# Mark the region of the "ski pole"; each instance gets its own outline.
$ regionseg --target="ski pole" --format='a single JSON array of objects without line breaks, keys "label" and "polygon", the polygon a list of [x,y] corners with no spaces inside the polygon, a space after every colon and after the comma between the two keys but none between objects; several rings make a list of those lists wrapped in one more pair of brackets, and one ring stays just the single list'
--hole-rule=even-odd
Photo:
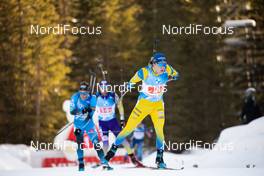
[{"label": "ski pole", "polygon": [[153,49],[153,53],[156,53],[158,50],[158,44],[159,40],[156,38],[154,41]]},{"label": "ski pole", "polygon": [[91,70],[92,69],[89,69],[90,75],[91,73],[90,79],[91,93],[92,95],[94,93],[94,89],[96,82],[96,73]]},{"label": "ski pole", "polygon": [[[93,76],[94,75],[90,74],[90,78],[89,83],[90,87],[92,84]],[[88,71],[91,72],[91,70]]]},{"label": "ski pole", "polygon": [[95,93],[94,92],[94,88],[96,83],[96,76],[94,76],[94,78],[92,88],[91,94]]},{"label": "ski pole", "polygon": [[106,71],[108,70],[103,70],[103,64],[100,63],[98,66],[102,74],[104,80],[106,80],[106,76],[108,72]]},{"label": "ski pole", "polygon": [[120,100],[121,102],[123,98],[127,93],[128,92],[130,91],[128,91],[124,92],[120,97],[118,102],[118,104]]},{"label": "ski pole", "polygon": [[69,123],[58,132],[57,133],[55,136],[56,137],[57,136],[70,126],[74,123],[72,122]]}]

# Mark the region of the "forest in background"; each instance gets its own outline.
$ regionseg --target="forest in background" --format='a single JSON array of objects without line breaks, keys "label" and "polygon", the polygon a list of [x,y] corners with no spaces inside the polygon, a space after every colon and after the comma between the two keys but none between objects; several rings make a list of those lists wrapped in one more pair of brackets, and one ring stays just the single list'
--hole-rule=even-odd
[{"label": "forest in background", "polygon": [[[249,85],[243,69],[257,70],[257,79],[249,80],[258,92],[258,99],[263,109],[264,67],[263,41],[264,31],[264,3],[260,0],[237,1],[233,0],[168,0],[164,1],[152,0],[73,0],[69,1],[63,0],[1,0],[0,5],[0,85],[1,89],[0,102],[0,143],[22,143],[29,144],[31,140],[52,141],[57,131],[68,122],[62,109],[62,104],[65,99],[69,99],[72,93],[77,90],[79,82],[84,80],[89,81],[89,69],[97,73],[97,80],[103,79],[98,64],[102,62],[104,67],[108,72],[108,80],[114,84],[119,84],[130,79],[139,68],[147,65],[153,51],[153,44],[155,39],[159,39],[158,50],[166,54],[169,63],[180,73],[181,77],[178,81],[169,83],[168,90],[164,98],[166,113],[165,135],[167,140],[178,142],[186,142],[190,140],[201,140],[205,142],[211,142],[218,137],[220,131],[227,127],[239,124],[239,115],[244,91]],[[206,26],[221,26],[227,19],[256,19],[257,26],[251,29],[256,37],[249,42],[254,42],[254,48],[237,48],[226,53],[224,40],[226,36],[210,35],[161,35],[161,25],[184,26],[191,24],[202,24]],[[76,26],[102,26],[102,35],[33,35],[28,32],[31,24],[46,26],[61,24],[68,24]],[[234,61],[241,59],[241,53],[246,50],[255,54],[256,64],[251,67],[246,64],[235,65]],[[124,97],[125,113],[126,119],[137,100],[137,91]],[[240,73],[232,74],[226,70],[233,66],[240,67]],[[219,52],[224,56],[223,60],[216,59]],[[144,122],[151,126],[151,120],[147,117]],[[249,4],[250,8],[246,10],[241,8]],[[222,7],[220,12],[216,10],[216,6]]]}]

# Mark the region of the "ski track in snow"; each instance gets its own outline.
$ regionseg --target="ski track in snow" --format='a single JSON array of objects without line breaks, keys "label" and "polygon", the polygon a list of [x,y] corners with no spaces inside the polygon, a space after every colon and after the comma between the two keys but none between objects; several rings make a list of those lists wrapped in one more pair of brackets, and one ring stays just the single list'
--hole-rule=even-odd
[{"label": "ski track in snow", "polygon": [[242,176],[264,176],[264,168],[254,168],[189,168],[182,170],[153,170],[146,168],[127,168],[133,166],[127,164],[125,165],[113,165],[114,170],[109,171],[105,171],[100,168],[94,169],[87,167],[84,172],[78,172],[76,167],[51,168],[44,168],[32,169],[20,170],[0,171],[0,176],[143,176],[141,175],[147,176],[151,175],[152,176],[198,176],[196,175],[203,176],[229,176],[227,175],[233,176],[237,175]]}]

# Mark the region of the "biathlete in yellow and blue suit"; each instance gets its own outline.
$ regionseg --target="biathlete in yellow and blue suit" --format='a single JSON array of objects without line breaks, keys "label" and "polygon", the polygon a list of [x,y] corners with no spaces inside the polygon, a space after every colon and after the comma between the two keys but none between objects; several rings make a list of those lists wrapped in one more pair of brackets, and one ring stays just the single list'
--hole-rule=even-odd
[{"label": "biathlete in yellow and blue suit", "polygon": [[131,79],[129,83],[129,87],[132,88],[133,84],[137,83],[142,81],[142,88],[139,95],[138,100],[135,106],[130,115],[126,125],[117,137],[111,148],[107,153],[105,157],[108,162],[114,156],[118,147],[122,144],[125,139],[141,122],[147,115],[150,115],[155,129],[156,135],[156,146],[157,150],[156,163],[158,168],[166,168],[163,158],[164,144],[164,135],[163,130],[165,119],[164,108],[163,95],[166,90],[166,85],[168,81],[173,80],[177,80],[179,77],[179,73],[169,65],[167,63],[165,55],[162,53],[155,53],[151,59],[149,65],[137,71],[135,75]]}]

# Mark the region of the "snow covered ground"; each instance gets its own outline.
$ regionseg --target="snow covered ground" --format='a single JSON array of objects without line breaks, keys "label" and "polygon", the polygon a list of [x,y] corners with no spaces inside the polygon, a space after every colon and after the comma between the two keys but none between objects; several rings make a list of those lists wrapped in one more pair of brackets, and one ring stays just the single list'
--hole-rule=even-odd
[{"label": "snow covered ground", "polygon": [[132,165],[120,165],[118,166],[114,166],[115,169],[111,171],[102,171],[100,168],[96,169],[92,169],[88,168],[85,172],[78,172],[75,167],[59,168],[52,168],[24,170],[2,171],[0,173],[1,176],[58,176],[143,176],[141,175],[148,176],[204,176],[237,176],[235,175],[244,176],[263,176],[264,174],[263,169],[253,168],[254,169],[240,168],[190,168],[178,171],[170,170],[154,170],[148,169],[128,168]]},{"label": "snow covered ground", "polygon": [[[169,167],[174,168],[179,168],[184,161],[184,170],[156,170],[145,168],[133,168],[131,164],[113,165],[114,171],[102,171],[102,168],[93,169],[87,165],[85,172],[78,172],[76,167],[38,168],[31,168],[26,147],[22,145],[16,147],[11,145],[0,145],[0,176],[17,176],[21,175],[34,176],[68,176],[77,175],[84,176],[94,175],[99,176],[103,175],[112,176],[139,176],[143,175],[160,176],[193,176],[208,176],[206,175],[223,176],[227,175],[234,176],[264,176],[264,116],[254,121],[247,125],[236,126],[223,130],[214,149],[210,150],[204,150],[200,149],[187,152],[182,154],[164,153],[164,159]],[[155,166],[155,152],[147,157],[143,160],[144,165]],[[229,147],[227,150],[223,148],[227,143]]]},{"label": "snow covered ground", "polygon": [[5,145],[0,145],[0,173],[1,175],[1,170],[5,170],[24,169],[30,169],[32,168],[29,163],[30,163],[30,154],[29,147],[25,145],[17,145],[3,144]]}]

